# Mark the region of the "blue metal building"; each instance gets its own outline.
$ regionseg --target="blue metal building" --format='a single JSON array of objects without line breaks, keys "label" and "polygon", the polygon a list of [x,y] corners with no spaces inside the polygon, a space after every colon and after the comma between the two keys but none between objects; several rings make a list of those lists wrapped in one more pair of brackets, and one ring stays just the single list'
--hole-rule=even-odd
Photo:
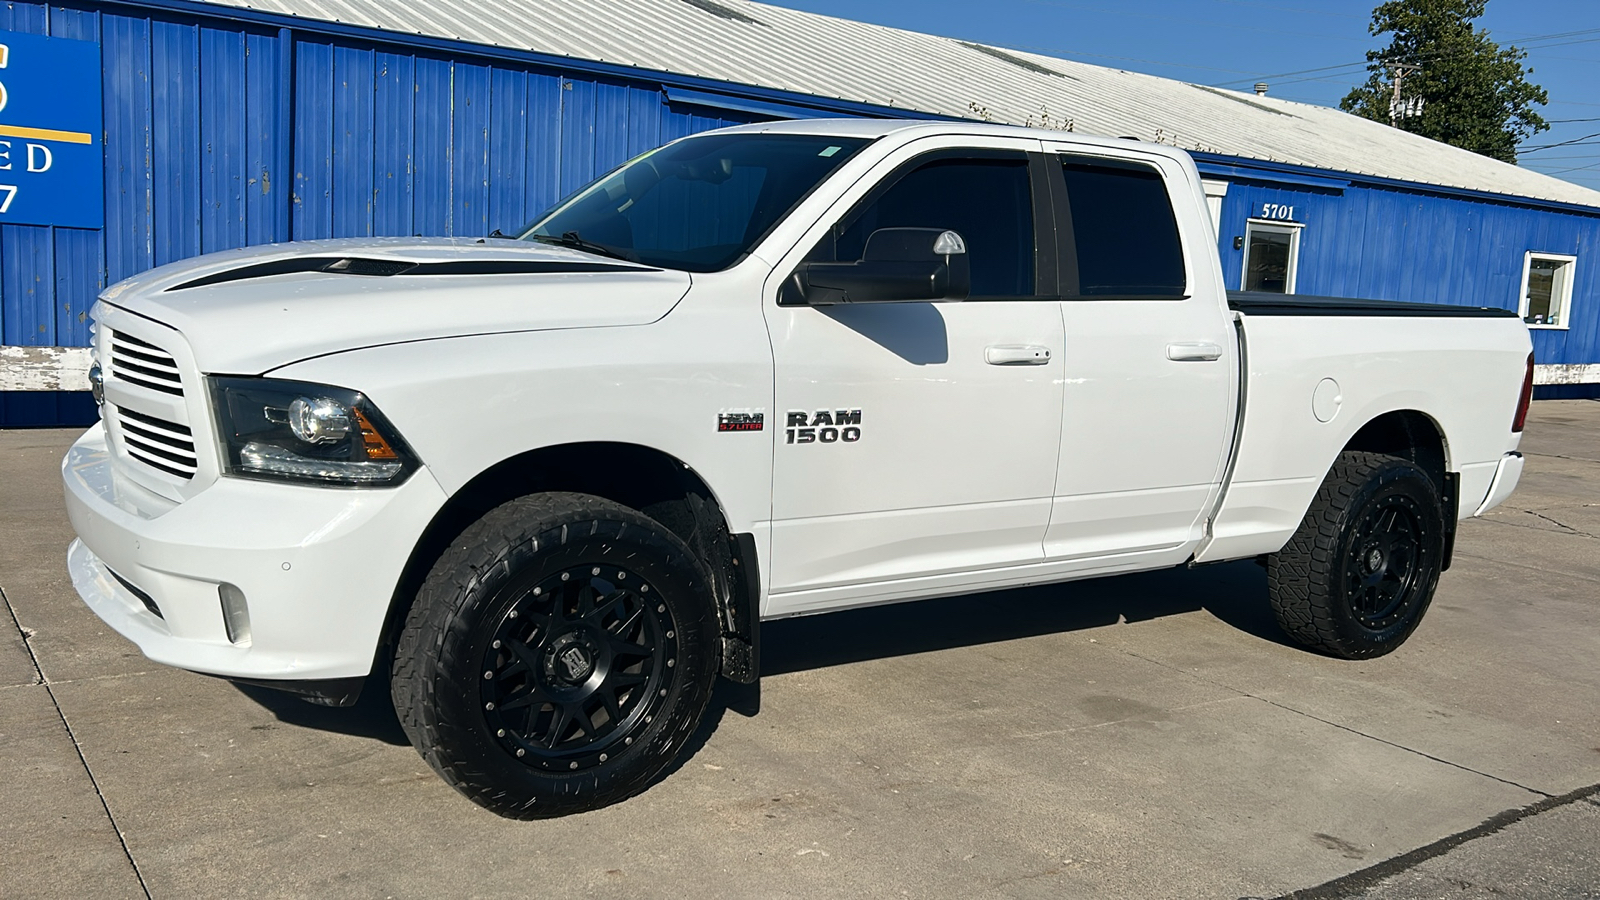
[{"label": "blue metal building", "polygon": [[[1600,300],[1592,254],[1600,243],[1600,194],[1328,110],[732,0],[468,0],[388,6],[364,0],[275,0],[266,8],[187,0],[70,0],[0,5],[1,85],[0,148],[0,205],[0,425],[68,423],[93,417],[82,383],[90,306],[104,287],[148,268],[210,251],[274,241],[360,235],[480,235],[516,226],[614,164],[677,136],[733,123],[794,116],[859,115],[966,117],[1163,141],[1190,148],[1206,175],[1230,286],[1518,308],[1541,320],[1534,336],[1544,395],[1600,393]],[[97,122],[76,131],[57,121],[45,89],[87,47],[99,56],[99,97],[55,97],[58,108],[99,105]],[[83,146],[95,151],[86,164],[67,162]],[[475,8],[481,22],[446,21]],[[7,213],[5,191],[24,199]]]}]

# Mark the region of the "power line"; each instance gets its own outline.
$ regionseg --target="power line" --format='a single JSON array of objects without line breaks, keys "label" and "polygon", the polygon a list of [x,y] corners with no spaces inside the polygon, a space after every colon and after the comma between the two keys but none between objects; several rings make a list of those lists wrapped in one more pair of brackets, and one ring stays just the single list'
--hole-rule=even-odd
[{"label": "power line", "polygon": [[[1354,68],[1364,68],[1370,64],[1366,60],[1356,63],[1348,63],[1283,73],[1253,76],[1254,79],[1263,80],[1269,80],[1287,78],[1292,76],[1328,72],[1335,70]],[[1227,85],[1244,83],[1253,79],[1239,79],[1212,85],[1214,87],[1226,87]]]},{"label": "power line", "polygon": [[1582,171],[1595,168],[1600,167],[1600,162],[1558,170],[1543,173],[1551,176],[1555,176],[1570,172]]},{"label": "power line", "polygon": [[[1512,45],[1520,49],[1544,49],[1572,44],[1598,42],[1600,38],[1593,38],[1532,47],[1525,46],[1536,42],[1592,34],[1600,34],[1600,28],[1538,35]],[[1348,69],[1367,68],[1386,60],[1363,61],[1276,74],[1256,76],[1257,80],[1269,80],[1287,78],[1294,76]],[[1440,59],[1454,55],[1471,53],[1471,51],[1441,49],[1422,53],[1402,55],[1392,58],[1396,61],[1414,63]],[[1252,79],[1240,79],[1211,85],[1217,87],[1246,83]],[[1287,83],[1304,80],[1320,80],[1316,79],[1295,79]]]},{"label": "power line", "polygon": [[1585,145],[1593,143],[1600,143],[1593,140],[1595,138],[1600,138],[1600,132],[1565,141],[1549,144],[1523,148],[1520,148],[1519,152],[1532,152],[1566,146],[1581,145]]}]

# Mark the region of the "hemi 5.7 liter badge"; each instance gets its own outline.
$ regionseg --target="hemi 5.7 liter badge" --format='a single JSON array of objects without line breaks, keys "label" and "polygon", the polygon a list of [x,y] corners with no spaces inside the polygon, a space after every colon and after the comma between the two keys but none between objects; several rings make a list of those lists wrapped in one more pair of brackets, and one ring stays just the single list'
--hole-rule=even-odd
[{"label": "hemi 5.7 liter badge", "polygon": [[743,410],[719,412],[717,420],[717,432],[743,432],[762,431],[764,427],[764,410],[755,411]]}]

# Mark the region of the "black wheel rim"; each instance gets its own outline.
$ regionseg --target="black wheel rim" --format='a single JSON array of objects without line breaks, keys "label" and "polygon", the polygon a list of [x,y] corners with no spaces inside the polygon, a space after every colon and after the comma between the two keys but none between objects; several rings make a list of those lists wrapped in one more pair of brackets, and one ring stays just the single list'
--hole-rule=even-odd
[{"label": "black wheel rim", "polygon": [[604,763],[633,744],[638,733],[651,723],[666,700],[677,661],[677,628],[657,589],[634,572],[612,565],[584,564],[549,575],[536,582],[508,585],[511,602],[502,606],[501,618],[483,653],[478,677],[485,724],[506,751],[526,764],[540,769],[571,771]]},{"label": "black wheel rim", "polygon": [[1418,504],[1408,496],[1394,495],[1382,499],[1365,510],[1353,531],[1345,563],[1345,599],[1356,622],[1367,630],[1380,631],[1402,621],[1418,591],[1426,550],[1422,512]]}]

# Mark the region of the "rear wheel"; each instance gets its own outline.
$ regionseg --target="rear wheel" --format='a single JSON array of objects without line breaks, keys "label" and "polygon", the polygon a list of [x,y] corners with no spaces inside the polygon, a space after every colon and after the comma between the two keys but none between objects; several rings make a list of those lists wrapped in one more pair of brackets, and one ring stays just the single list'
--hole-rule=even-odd
[{"label": "rear wheel", "polygon": [[541,818],[599,808],[639,792],[674,759],[703,716],[717,669],[718,630],[703,567],[681,541],[650,518],[599,498],[574,494],[544,494],[518,499],[495,509],[467,530],[435,564],[412,608],[397,648],[392,687],[397,711],[412,743],[439,774],[472,800],[506,817]]},{"label": "rear wheel", "polygon": [[1279,623],[1293,640],[1331,655],[1354,659],[1381,656],[1400,646],[1417,627],[1432,598],[1440,575],[1445,531],[1438,489],[1426,472],[1404,458],[1366,452],[1344,452],[1330,470],[1295,535],[1283,549],[1267,558],[1269,595]]}]

